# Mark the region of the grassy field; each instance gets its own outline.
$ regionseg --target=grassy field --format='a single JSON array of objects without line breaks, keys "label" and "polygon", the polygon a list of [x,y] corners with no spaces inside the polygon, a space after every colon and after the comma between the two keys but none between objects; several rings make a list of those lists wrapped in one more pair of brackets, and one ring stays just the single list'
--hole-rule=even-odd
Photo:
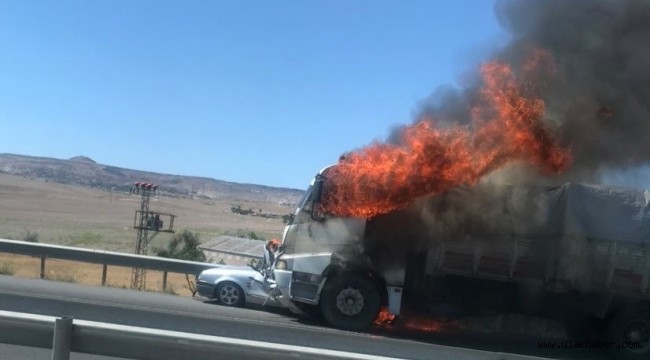
[{"label": "grassy field", "polygon": [[[51,280],[100,286],[102,277],[102,265],[54,259],[46,259],[46,279]],[[30,278],[40,278],[40,258],[0,253],[0,275],[11,275]],[[107,272],[106,286],[124,288],[130,288],[132,269],[128,268],[109,266]],[[168,273],[166,292],[183,296],[192,296],[191,292],[188,287],[185,275]],[[146,287],[147,291],[162,291],[162,272],[148,271]],[[190,280],[194,280],[192,275]]]},{"label": "grassy field", "polygon": [[[24,239],[28,232],[37,234],[39,242],[117,251],[133,252],[137,231],[133,229],[134,211],[139,208],[140,196],[126,193],[109,192],[96,189],[38,181],[15,176],[0,174],[0,238],[17,239]],[[172,198],[155,196],[151,198],[150,210],[178,215],[174,223],[175,230],[188,230],[198,233],[202,242],[208,241],[215,236],[223,234],[246,234],[253,232],[259,237],[266,239],[281,236],[284,225],[280,219],[268,219],[260,217],[231,214],[230,207],[239,205],[245,209],[251,208],[261,212],[285,215],[291,213],[294,209],[285,205],[266,203],[237,202],[218,200]],[[172,238],[170,234],[161,233],[152,242],[149,249],[163,246]]]},{"label": "grassy field", "polygon": [[[140,196],[123,193],[102,191],[97,189],[46,182],[9,175],[0,174],[0,238],[22,240],[29,234],[37,234],[38,242],[132,253],[135,246],[137,231],[133,229],[134,211],[139,208]],[[224,234],[247,234],[254,232],[257,237],[266,239],[282,237],[283,220],[233,214],[230,209],[240,204],[241,208],[282,215],[291,213],[294,209],[285,205],[269,203],[237,202],[217,200],[171,198],[156,196],[151,198],[150,210],[178,215],[174,223],[174,230],[188,230],[199,234],[201,242],[206,242],[216,236]],[[80,263],[47,259],[47,277],[55,280],[101,285],[102,266]],[[12,273],[17,276],[40,277],[40,259],[0,253],[0,273]],[[109,267],[107,282],[108,286],[129,287],[131,268]],[[190,295],[183,275],[168,274],[168,290],[183,295]],[[154,291],[160,291],[162,287],[162,273],[150,271],[147,275],[147,288]],[[160,233],[149,245],[150,253],[165,246],[171,238],[172,234]]]}]

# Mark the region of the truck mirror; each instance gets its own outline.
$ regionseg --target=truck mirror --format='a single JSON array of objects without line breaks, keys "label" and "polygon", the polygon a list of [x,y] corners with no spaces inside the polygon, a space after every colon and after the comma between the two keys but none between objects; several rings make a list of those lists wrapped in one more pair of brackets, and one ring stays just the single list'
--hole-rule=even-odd
[{"label": "truck mirror", "polygon": [[324,220],[325,218],[324,214],[321,209],[320,203],[322,195],[323,184],[326,178],[319,174],[316,178],[313,186],[312,193],[313,199],[311,213],[312,219],[313,219],[319,222]]}]

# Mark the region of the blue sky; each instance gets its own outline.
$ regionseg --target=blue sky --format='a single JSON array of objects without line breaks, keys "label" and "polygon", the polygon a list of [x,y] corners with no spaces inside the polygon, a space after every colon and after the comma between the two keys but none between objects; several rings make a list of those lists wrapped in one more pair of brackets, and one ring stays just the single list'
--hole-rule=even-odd
[{"label": "blue sky", "polygon": [[102,164],[173,174],[203,176],[233,181],[304,189],[317,170],[336,161],[341,153],[384,139],[393,127],[411,123],[419,103],[439,86],[456,82],[464,72],[471,70],[507,37],[496,23],[492,1],[465,0],[447,1],[337,1],[103,1],[0,1],[0,152],[62,158],[85,155]]}]

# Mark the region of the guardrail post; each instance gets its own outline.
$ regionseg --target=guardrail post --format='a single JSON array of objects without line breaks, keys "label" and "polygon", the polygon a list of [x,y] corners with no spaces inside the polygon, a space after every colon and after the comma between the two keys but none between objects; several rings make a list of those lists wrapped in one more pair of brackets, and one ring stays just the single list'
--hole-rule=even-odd
[{"label": "guardrail post", "polygon": [[72,337],[73,321],[73,317],[64,317],[62,318],[57,318],[55,321],[52,354],[52,360],[70,360],[70,353]]},{"label": "guardrail post", "polygon": [[101,285],[105,287],[107,275],[107,264],[103,264],[102,275]]},{"label": "guardrail post", "polygon": [[166,291],[167,283],[167,278],[168,272],[166,271],[163,272],[162,288],[163,292]]},{"label": "guardrail post", "polygon": [[45,266],[46,256],[41,256],[40,261],[40,278],[43,279],[45,278]]}]

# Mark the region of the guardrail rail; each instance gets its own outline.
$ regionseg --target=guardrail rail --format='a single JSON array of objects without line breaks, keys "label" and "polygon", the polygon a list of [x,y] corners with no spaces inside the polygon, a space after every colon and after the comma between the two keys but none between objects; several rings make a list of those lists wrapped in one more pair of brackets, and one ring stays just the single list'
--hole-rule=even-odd
[{"label": "guardrail rail", "polygon": [[167,288],[167,273],[174,273],[198,275],[201,271],[220,266],[216,264],[188,261],[151,256],[138,255],[107,251],[38,243],[4,239],[0,239],[0,253],[7,253],[37,257],[41,259],[40,277],[45,278],[46,259],[51,258],[98,264],[103,265],[101,284],[106,285],[107,266],[118,266],[154,270],[163,272],[163,292]]},{"label": "guardrail rail", "polygon": [[208,359],[241,359],[264,360],[291,359],[342,360],[387,360],[395,358],[292,345],[269,343],[258,341],[197,334],[80,320],[69,317],[59,318],[48,316],[4,311],[0,310],[0,343],[42,348],[52,348],[52,360],[68,360],[71,352],[124,358],[149,360]]}]

